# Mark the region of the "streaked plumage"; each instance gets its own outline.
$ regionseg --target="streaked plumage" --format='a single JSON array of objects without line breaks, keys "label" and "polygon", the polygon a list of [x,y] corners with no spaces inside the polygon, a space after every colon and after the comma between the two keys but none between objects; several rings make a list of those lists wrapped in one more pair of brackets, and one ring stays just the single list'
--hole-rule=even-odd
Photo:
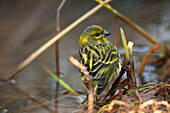
[{"label": "streaked plumage", "polygon": [[[89,72],[93,79],[94,89],[94,94],[96,95],[100,95],[106,88],[108,84],[113,82],[119,72],[121,68],[121,65],[120,56],[117,51],[116,47],[110,43],[107,39],[107,35],[111,35],[101,27],[96,25],[92,25],[85,29],[83,33],[81,34],[79,42],[79,60],[82,64],[86,66]],[[87,81],[84,76],[80,69],[80,71],[81,77],[84,84],[86,90],[88,91],[88,88]]]}]

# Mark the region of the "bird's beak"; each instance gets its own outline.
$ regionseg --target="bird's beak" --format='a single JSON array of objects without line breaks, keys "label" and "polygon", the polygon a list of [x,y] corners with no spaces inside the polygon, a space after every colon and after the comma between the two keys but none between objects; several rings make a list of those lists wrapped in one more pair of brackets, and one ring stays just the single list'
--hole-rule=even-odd
[{"label": "bird's beak", "polygon": [[107,37],[108,36],[112,34],[108,32],[109,31],[104,30],[104,37]]}]

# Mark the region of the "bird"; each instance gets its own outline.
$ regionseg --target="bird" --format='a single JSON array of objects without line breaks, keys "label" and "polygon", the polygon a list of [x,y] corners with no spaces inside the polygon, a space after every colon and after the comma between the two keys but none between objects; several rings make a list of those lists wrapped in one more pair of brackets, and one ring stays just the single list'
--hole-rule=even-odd
[{"label": "bird", "polygon": [[[111,35],[111,33],[110,33],[105,30],[100,26],[96,25],[92,25],[88,27],[87,27],[80,36],[79,41],[79,54],[78,58],[79,62],[85,66],[87,71],[88,71],[90,76],[92,77],[92,81],[94,88],[94,94],[95,96],[100,95],[107,89],[109,89],[110,86],[114,81],[118,75],[121,69],[121,62],[120,55],[117,50],[116,46],[115,46],[111,43],[108,41],[107,36]],[[89,90],[88,85],[88,81],[81,69],[80,72],[80,74],[84,87],[88,93]]]}]

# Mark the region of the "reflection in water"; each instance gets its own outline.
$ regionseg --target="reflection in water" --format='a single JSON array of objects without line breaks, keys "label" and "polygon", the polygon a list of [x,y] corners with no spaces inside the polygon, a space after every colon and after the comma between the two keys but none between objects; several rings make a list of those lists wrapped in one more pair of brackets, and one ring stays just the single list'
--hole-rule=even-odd
[{"label": "reflection in water", "polygon": [[[0,75],[2,75],[19,63],[27,56],[56,34],[56,9],[58,6],[60,1],[52,0],[48,1],[44,0],[40,0],[34,1],[26,0],[18,2],[17,0],[12,0],[10,1],[0,1],[0,55]],[[49,77],[41,67],[44,64],[53,70],[55,70],[55,54],[54,45],[17,75],[16,78],[9,83],[0,82],[0,106],[5,107],[9,113],[22,112],[35,113],[51,113],[56,112],[69,113],[80,109],[77,107],[81,104],[75,99],[76,97],[69,94],[64,94],[61,92],[65,89],[56,83],[56,81]],[[168,0],[157,1],[153,0],[146,1],[140,0],[116,0],[111,3],[115,8],[138,24],[156,39],[169,45],[170,39],[170,12],[170,1]],[[81,81],[78,69],[71,64],[67,59],[70,55],[76,57],[78,53],[78,40],[80,35],[86,27],[93,24],[97,24],[104,27],[108,31],[112,33],[109,40],[114,43],[112,23],[114,15],[107,10],[103,8],[93,16],[81,24],[61,39],[59,45],[60,63],[61,75],[65,82],[66,82],[77,91],[85,92]],[[68,0],[61,11],[61,28],[64,28],[80,16],[96,5],[97,3],[91,0],[79,1]],[[139,66],[140,62],[149,49],[151,44],[139,34],[117,18],[116,27],[119,35],[119,26],[123,27],[128,41],[132,41],[135,43],[134,50],[135,69]],[[140,79],[144,79],[147,82],[152,81],[156,81],[160,74],[159,70],[151,64],[149,64],[145,67],[143,75],[146,77],[141,78],[137,78],[139,85],[140,83]],[[119,43],[119,51],[123,58],[124,51],[122,48],[122,44],[120,39],[118,39]],[[157,57],[156,53],[153,57]]]},{"label": "reflection in water", "polygon": [[19,79],[13,78],[15,79],[11,79],[10,82],[12,84],[16,86],[17,85],[19,85],[20,81]]},{"label": "reflection in water", "polygon": [[69,65],[74,65],[70,62],[69,57],[71,57],[71,56],[78,60],[78,53],[73,53],[69,55],[68,55],[65,61],[65,63]]},{"label": "reflection in water", "polygon": [[0,113],[7,113],[9,111],[3,107],[0,107]]},{"label": "reflection in water", "polygon": [[67,75],[62,72],[61,73],[60,71],[59,76],[61,79],[66,79],[67,76],[65,76]]}]

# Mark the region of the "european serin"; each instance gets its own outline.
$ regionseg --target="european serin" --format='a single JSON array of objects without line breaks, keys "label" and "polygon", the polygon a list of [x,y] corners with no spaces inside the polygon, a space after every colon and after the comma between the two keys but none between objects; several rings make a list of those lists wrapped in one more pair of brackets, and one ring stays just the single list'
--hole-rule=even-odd
[{"label": "european serin", "polygon": [[[120,56],[115,46],[108,41],[107,36],[111,35],[101,27],[97,25],[92,25],[88,27],[87,27],[81,35],[79,41],[79,61],[84,65],[88,68],[87,69],[92,77],[94,86],[94,94],[95,96],[99,95],[106,89],[108,89],[108,87],[106,87],[110,85],[110,83],[113,83],[121,68],[121,63]],[[85,78],[83,73],[80,69],[81,78],[83,82],[85,88],[88,92],[88,86],[86,78]]]}]

